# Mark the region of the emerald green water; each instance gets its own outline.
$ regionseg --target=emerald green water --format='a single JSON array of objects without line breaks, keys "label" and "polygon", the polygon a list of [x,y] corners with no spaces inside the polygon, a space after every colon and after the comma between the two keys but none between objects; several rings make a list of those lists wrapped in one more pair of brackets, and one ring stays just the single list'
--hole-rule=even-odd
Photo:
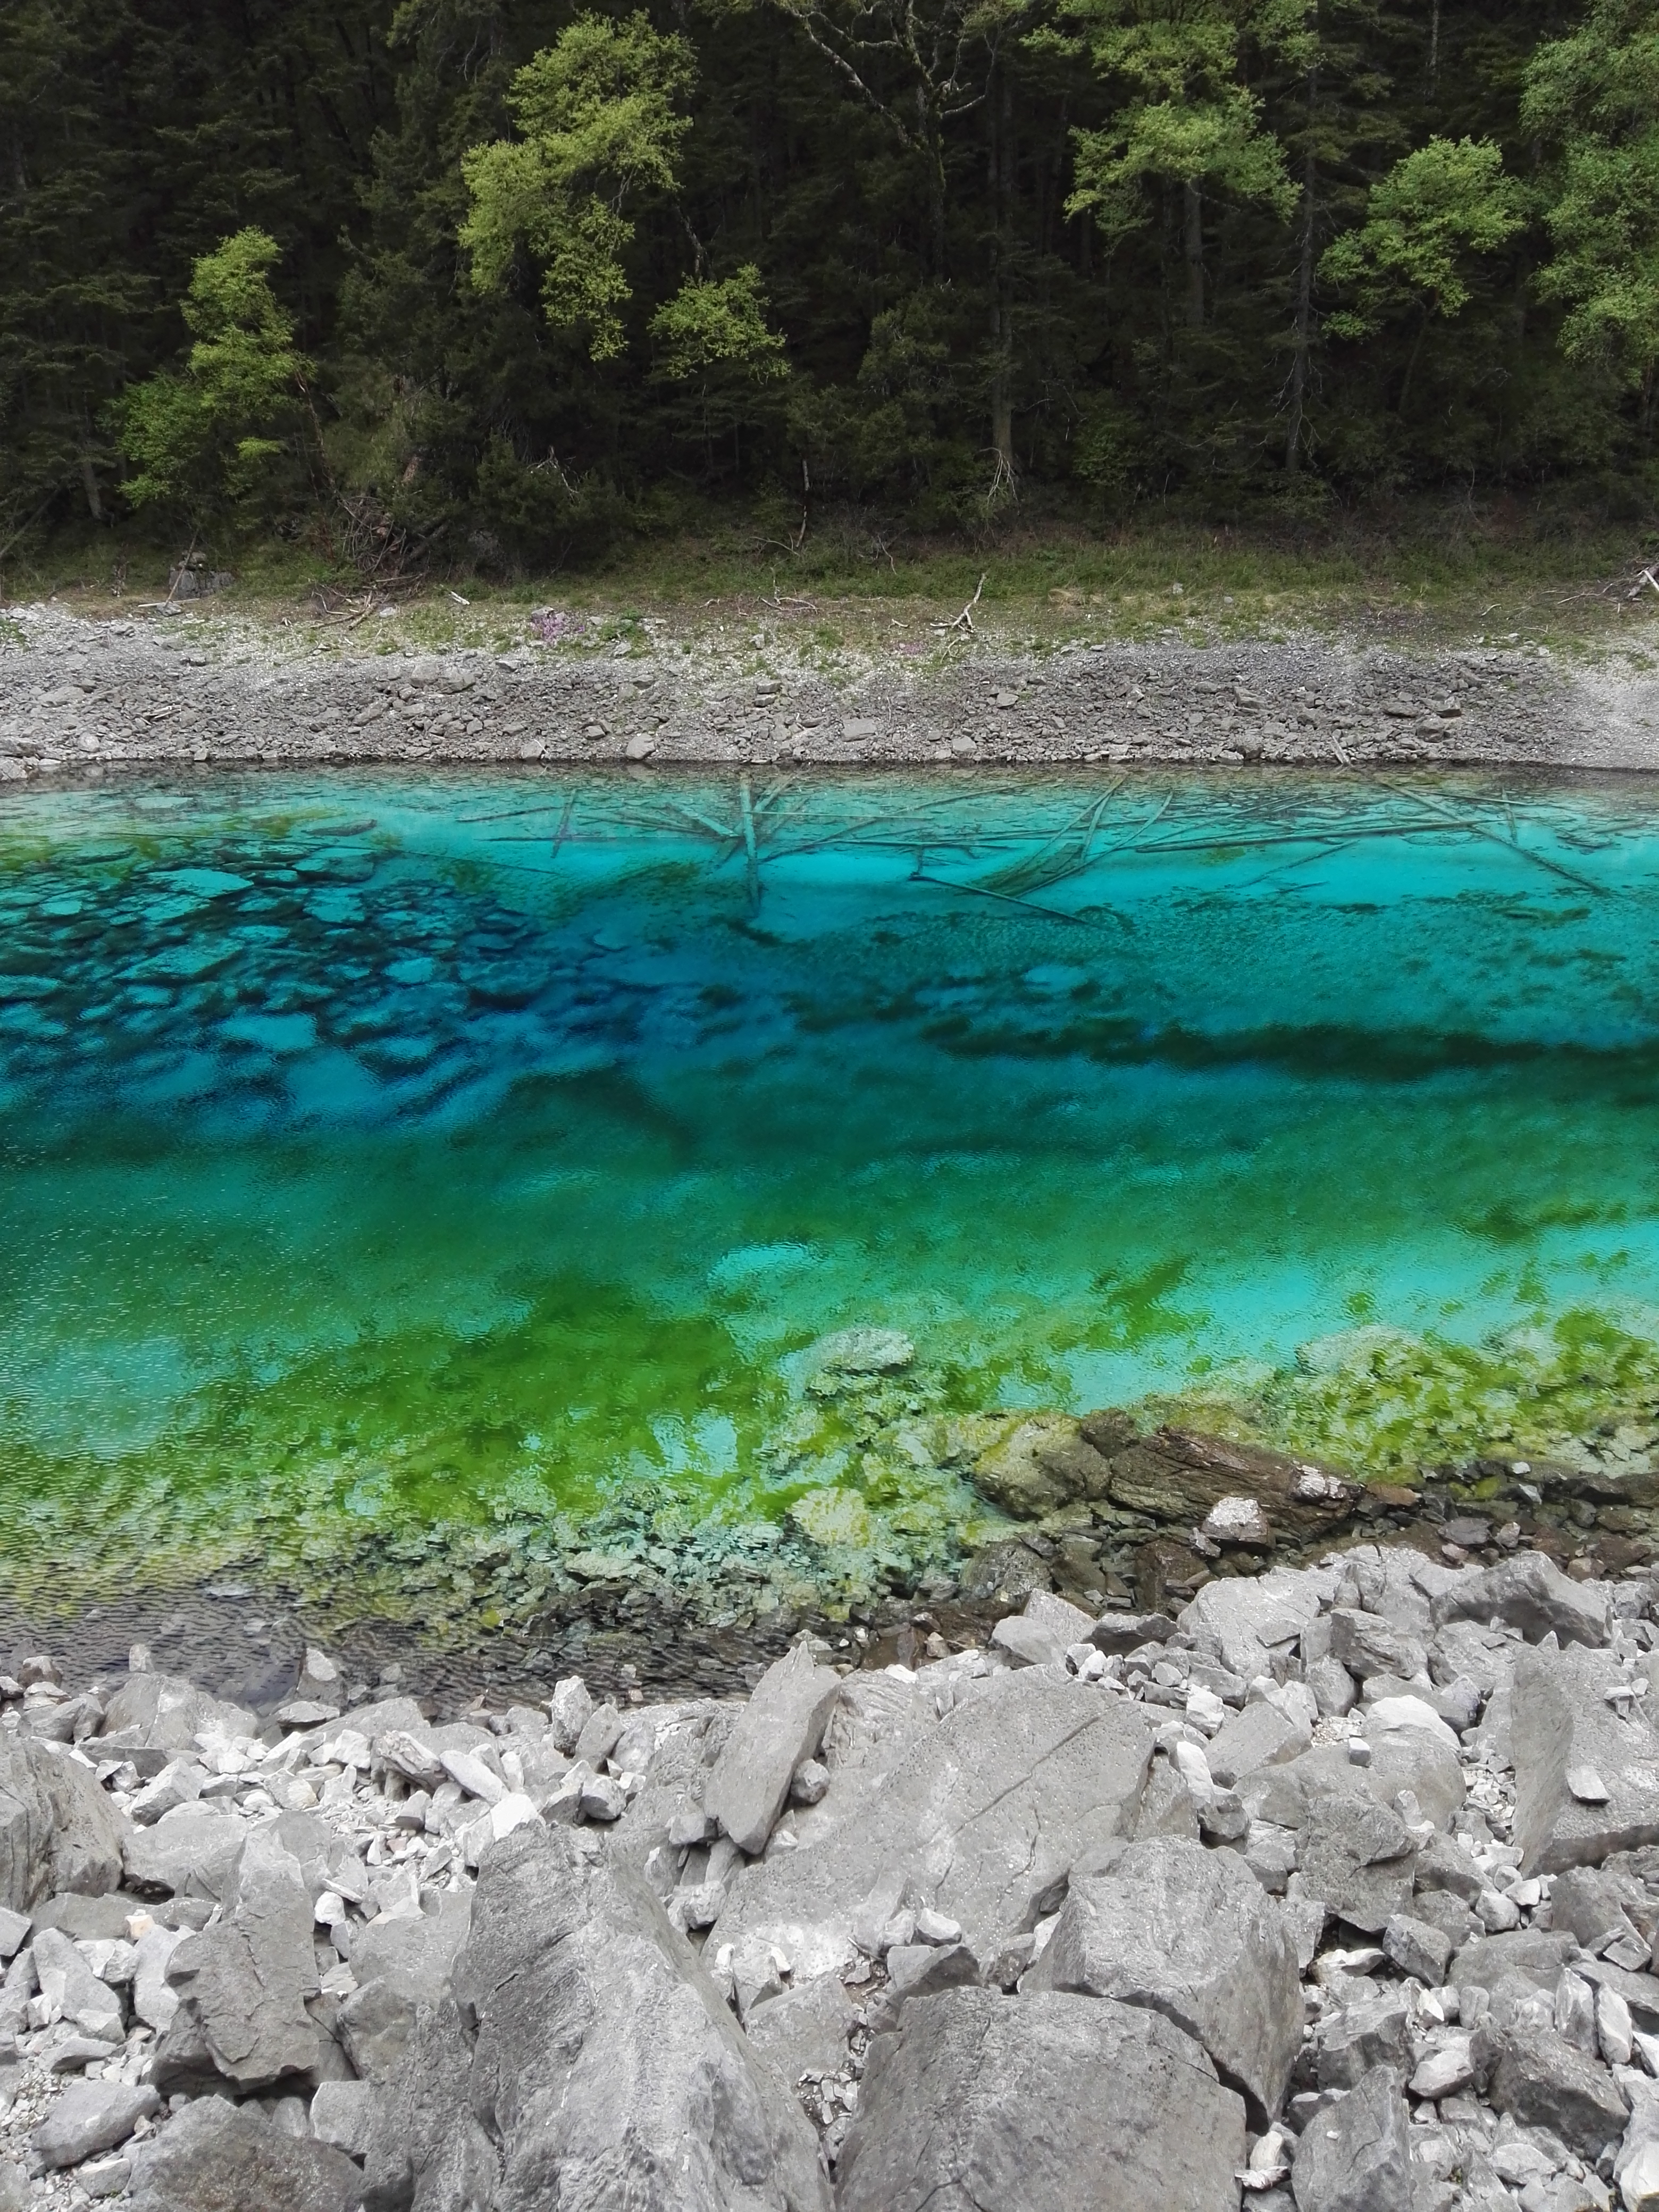
[{"label": "emerald green water", "polygon": [[[1659,1402],[1659,812],[1649,788],[1286,776],[986,777],[834,781],[328,774],[21,790],[0,799],[0,1574],[62,1590],[242,1566],[342,1601],[400,1604],[440,1627],[522,1608],[581,1550],[626,1554],[670,1585],[744,1571],[763,1595],[926,1573],[984,1521],[963,1478],[975,1433],[945,1419],[1002,1407],[1127,1402],[1156,1393],[1374,1469],[1453,1458],[1500,1438],[1537,1451]],[[875,1376],[823,1370],[808,1347],[854,1326],[904,1332],[914,1363]]]}]

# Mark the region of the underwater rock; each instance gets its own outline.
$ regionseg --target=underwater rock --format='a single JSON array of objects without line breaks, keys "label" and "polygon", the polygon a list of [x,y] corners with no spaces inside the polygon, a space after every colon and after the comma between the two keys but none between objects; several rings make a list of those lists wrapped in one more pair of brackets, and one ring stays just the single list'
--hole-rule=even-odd
[{"label": "underwater rock", "polygon": [[982,1494],[1018,1519],[1039,1519],[1079,1498],[1106,1498],[1110,1479],[1110,1465],[1081,1433],[1081,1423],[1068,1415],[1042,1414],[1021,1419],[1000,1442],[975,1463],[972,1480]]},{"label": "underwater rock", "polygon": [[803,1356],[803,1366],[809,1374],[874,1375],[902,1370],[913,1364],[916,1352],[912,1340],[900,1331],[876,1327],[854,1327],[830,1334],[816,1340]]}]

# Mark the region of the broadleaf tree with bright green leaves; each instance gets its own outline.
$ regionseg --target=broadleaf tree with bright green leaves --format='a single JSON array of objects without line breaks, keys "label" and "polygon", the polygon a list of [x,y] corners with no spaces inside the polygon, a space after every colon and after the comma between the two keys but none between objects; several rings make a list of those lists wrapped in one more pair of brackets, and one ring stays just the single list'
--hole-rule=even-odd
[{"label": "broadleaf tree with bright green leaves", "polygon": [[281,257],[276,240],[257,228],[247,228],[197,260],[180,313],[194,339],[182,368],[163,368],[125,392],[112,410],[120,447],[136,470],[122,489],[133,507],[155,506],[180,511],[198,531],[225,512],[252,507],[294,448],[311,365],[295,346],[295,319],[276,297],[270,276]]},{"label": "broadleaf tree with bright green leaves", "polygon": [[1576,362],[1607,364],[1640,392],[1643,434],[1651,434],[1659,353],[1659,14],[1650,0],[1593,0],[1587,18],[1572,34],[1540,44],[1528,66],[1521,118],[1555,154],[1553,191],[1546,218],[1555,252],[1535,278],[1540,295],[1566,308],[1561,334],[1562,349]]},{"label": "broadleaf tree with bright green leaves", "polygon": [[1414,313],[1424,318],[1455,316],[1471,299],[1470,258],[1497,253],[1523,228],[1527,217],[1526,195],[1518,180],[1505,175],[1501,149],[1490,141],[1432,139],[1400,161],[1368,193],[1365,221],[1334,240],[1322,257],[1320,272],[1326,281],[1350,291],[1353,303],[1328,313],[1326,326],[1338,335],[1356,338],[1370,337],[1391,319]]},{"label": "broadleaf tree with bright green leaves", "polygon": [[521,246],[542,267],[540,295],[546,319],[554,329],[579,334],[591,359],[612,360],[625,348],[623,312],[633,295],[623,259],[635,237],[635,222],[623,210],[644,198],[672,197],[678,185],[680,153],[690,121],[676,106],[696,76],[692,52],[683,37],[657,33],[643,14],[618,21],[583,14],[516,73],[507,101],[522,136],[473,148],[462,161],[471,208],[459,232],[477,288],[485,292],[504,289]]},{"label": "broadleaf tree with bright green leaves", "polygon": [[1278,138],[1264,125],[1261,100],[1242,78],[1249,50],[1291,53],[1306,36],[1304,0],[1060,0],[1060,14],[1076,29],[1069,40],[1048,29],[1033,36],[1033,45],[1072,45],[1086,52],[1112,106],[1109,121],[1072,133],[1074,181],[1067,212],[1088,216],[1109,242],[1116,243],[1143,226],[1150,212],[1147,186],[1177,184],[1183,193],[1188,323],[1203,320],[1203,191],[1205,187],[1288,220],[1298,197]]}]

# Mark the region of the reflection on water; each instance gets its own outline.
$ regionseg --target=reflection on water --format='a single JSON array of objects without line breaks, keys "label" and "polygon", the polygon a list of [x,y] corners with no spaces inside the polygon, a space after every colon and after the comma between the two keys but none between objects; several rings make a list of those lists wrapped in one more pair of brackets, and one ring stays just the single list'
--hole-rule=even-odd
[{"label": "reflection on water", "polygon": [[[1612,1405],[1633,1419],[1617,1449],[1641,1454],[1659,1376],[1647,1340],[1658,1294],[1659,815],[1645,788],[1267,775],[708,781],[372,773],[29,790],[0,800],[0,1542],[9,1568],[161,1571],[261,1555],[301,1583],[380,1573],[439,1613],[598,1546],[678,1574],[702,1545],[775,1590],[823,1566],[911,1576],[946,1558],[974,1506],[943,1417],[981,1407],[1204,1393],[1272,1431],[1376,1465],[1582,1433]],[[806,1347],[849,1326],[904,1332],[909,1366],[830,1376]],[[447,1590],[462,1523],[471,1577]]]}]

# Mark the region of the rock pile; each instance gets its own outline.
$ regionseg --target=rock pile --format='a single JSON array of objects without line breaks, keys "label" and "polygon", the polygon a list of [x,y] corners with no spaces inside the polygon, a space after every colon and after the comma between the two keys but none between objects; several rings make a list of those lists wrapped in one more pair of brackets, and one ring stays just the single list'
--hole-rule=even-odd
[{"label": "rock pile", "polygon": [[1177,1614],[1093,1613],[1039,1589],[980,1647],[853,1671],[803,1638],[743,1701],[600,1704],[572,1676],[544,1705],[438,1722],[404,1697],[339,1710],[320,1663],[268,1720],[148,1669],[73,1692],[46,1657],[0,1680],[1,2212],[119,2198],[146,2212],[512,2212],[535,2205],[774,2212],[1593,2212],[1659,2209],[1659,1700],[1653,1580],[1574,1581],[1539,1553],[1478,1568],[1363,1543],[1304,1566],[1210,1582]]},{"label": "rock pile", "polygon": [[1536,648],[1480,646],[1456,652],[1403,652],[1346,639],[1071,641],[1041,656],[953,655],[945,668],[850,647],[828,669],[821,648],[781,629],[765,647],[775,674],[740,674],[726,637],[673,638],[655,621],[633,638],[549,652],[528,637],[507,651],[396,649],[379,629],[307,633],[192,612],[178,620],[81,619],[58,605],[0,607],[0,785],[142,763],[295,764],[374,761],[852,763],[1175,761],[1328,763],[1500,759],[1649,766],[1652,758],[1653,688],[1645,671],[1616,666],[1590,674]]}]

